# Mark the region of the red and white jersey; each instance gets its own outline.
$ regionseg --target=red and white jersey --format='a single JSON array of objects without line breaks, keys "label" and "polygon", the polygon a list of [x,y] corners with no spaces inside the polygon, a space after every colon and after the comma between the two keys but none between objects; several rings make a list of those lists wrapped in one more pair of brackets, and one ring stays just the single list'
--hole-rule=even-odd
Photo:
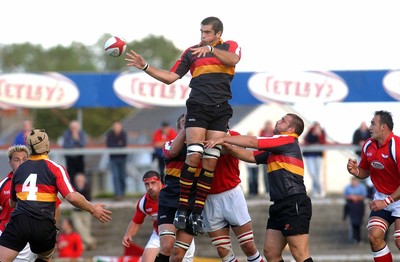
[{"label": "red and white jersey", "polygon": [[12,172],[10,172],[7,176],[7,177],[0,181],[0,205],[1,209],[0,214],[0,231],[4,231],[5,226],[8,222],[10,218],[13,208],[10,206],[9,201],[11,194],[11,186]]},{"label": "red and white jersey", "polygon": [[[216,194],[230,190],[234,188],[241,183],[240,176],[239,163],[238,159],[228,154],[229,155],[221,155],[218,160],[214,174],[213,180],[211,184],[211,188],[208,194]],[[234,131],[229,130],[229,134],[232,136],[241,135]]]},{"label": "red and white jersey", "polygon": [[152,199],[148,193],[147,193],[141,197],[138,201],[136,205],[136,210],[133,216],[132,221],[137,224],[141,224],[143,223],[146,216],[148,215],[153,222],[153,226],[157,233],[158,235],[158,226],[157,222],[158,208],[158,198],[155,200]]},{"label": "red and white jersey", "polygon": [[368,139],[363,146],[361,158],[359,165],[362,169],[369,170],[370,177],[374,185],[378,192],[386,194],[392,194],[400,185],[400,137],[396,136],[392,133],[379,148],[376,140]]}]

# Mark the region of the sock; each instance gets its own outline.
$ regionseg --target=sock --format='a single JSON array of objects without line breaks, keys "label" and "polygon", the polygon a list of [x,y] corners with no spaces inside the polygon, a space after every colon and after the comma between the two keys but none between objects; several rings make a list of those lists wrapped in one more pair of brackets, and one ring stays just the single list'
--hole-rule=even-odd
[{"label": "sock", "polygon": [[179,205],[178,210],[186,211],[188,210],[188,206],[190,190],[193,184],[194,179],[196,170],[196,167],[192,167],[188,165],[185,163],[182,168],[180,178],[180,192]]},{"label": "sock", "polygon": [[308,259],[304,260],[304,262],[313,262],[313,260],[310,256]]},{"label": "sock", "polygon": [[154,261],[155,262],[169,262],[169,256],[164,255],[160,253],[158,253]]},{"label": "sock", "polygon": [[262,262],[264,261],[259,252],[257,251],[254,255],[247,257],[247,261],[250,262]]},{"label": "sock", "polygon": [[209,171],[204,169],[202,169],[198,178],[197,183],[197,189],[194,207],[192,212],[195,214],[201,214],[204,208],[205,202],[209,191],[210,191],[212,180],[213,180],[214,172]]},{"label": "sock", "polygon": [[235,254],[231,251],[224,257],[220,259],[222,260],[220,261],[225,262],[238,262],[238,261]]},{"label": "sock", "polygon": [[384,248],[378,251],[374,252],[371,253],[373,253],[374,261],[377,262],[393,262],[392,256],[389,249],[387,245]]}]

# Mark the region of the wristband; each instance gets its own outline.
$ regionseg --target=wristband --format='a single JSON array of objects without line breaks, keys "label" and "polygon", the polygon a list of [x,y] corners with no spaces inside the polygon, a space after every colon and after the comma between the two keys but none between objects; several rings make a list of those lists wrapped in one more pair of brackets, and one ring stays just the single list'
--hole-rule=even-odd
[{"label": "wristband", "polygon": [[388,196],[384,199],[384,201],[386,205],[391,205],[389,204],[394,203],[394,200],[393,199],[390,195]]},{"label": "wristband", "polygon": [[358,167],[357,170],[356,174],[354,174],[354,176],[359,177],[359,176],[360,171]]},{"label": "wristband", "polygon": [[141,69],[144,71],[146,71],[149,67],[148,63],[146,63],[144,67]]},{"label": "wristband", "polygon": [[210,53],[213,53],[214,49],[214,47],[210,45],[208,45],[208,47],[210,51]]}]

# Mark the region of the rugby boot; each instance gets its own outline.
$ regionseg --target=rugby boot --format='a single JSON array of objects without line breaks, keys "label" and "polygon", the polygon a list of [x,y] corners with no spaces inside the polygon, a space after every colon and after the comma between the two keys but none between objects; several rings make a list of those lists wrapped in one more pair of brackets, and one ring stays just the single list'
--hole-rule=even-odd
[{"label": "rugby boot", "polygon": [[192,225],[193,231],[195,234],[200,235],[204,234],[203,222],[203,218],[202,216],[198,214],[194,214],[192,213],[189,218]]},{"label": "rugby boot", "polygon": [[174,226],[178,229],[183,230],[186,228],[186,223],[188,218],[187,211],[177,210],[175,214],[175,217],[173,222]]}]

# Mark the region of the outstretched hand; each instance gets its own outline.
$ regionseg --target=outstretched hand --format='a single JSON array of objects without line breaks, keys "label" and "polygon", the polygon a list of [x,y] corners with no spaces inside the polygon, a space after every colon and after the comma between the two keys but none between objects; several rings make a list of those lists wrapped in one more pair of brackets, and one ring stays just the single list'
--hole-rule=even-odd
[{"label": "outstretched hand", "polygon": [[126,53],[125,61],[129,62],[126,65],[135,67],[138,69],[142,69],[146,66],[146,62],[145,61],[142,57],[132,50],[130,50],[130,51]]},{"label": "outstretched hand", "polygon": [[225,142],[223,137],[219,138],[216,138],[205,141],[204,142],[204,147],[207,148],[212,148],[216,146],[217,145],[221,145],[225,143],[223,142]]},{"label": "outstretched hand", "polygon": [[197,57],[205,57],[207,53],[210,53],[211,51],[210,47],[207,45],[198,47],[192,48],[189,49],[191,50],[193,55],[197,55]]},{"label": "outstretched hand", "polygon": [[94,218],[98,219],[100,222],[105,223],[111,221],[112,218],[111,217],[112,212],[104,208],[105,205],[103,204],[94,204],[94,210],[91,214]]}]

